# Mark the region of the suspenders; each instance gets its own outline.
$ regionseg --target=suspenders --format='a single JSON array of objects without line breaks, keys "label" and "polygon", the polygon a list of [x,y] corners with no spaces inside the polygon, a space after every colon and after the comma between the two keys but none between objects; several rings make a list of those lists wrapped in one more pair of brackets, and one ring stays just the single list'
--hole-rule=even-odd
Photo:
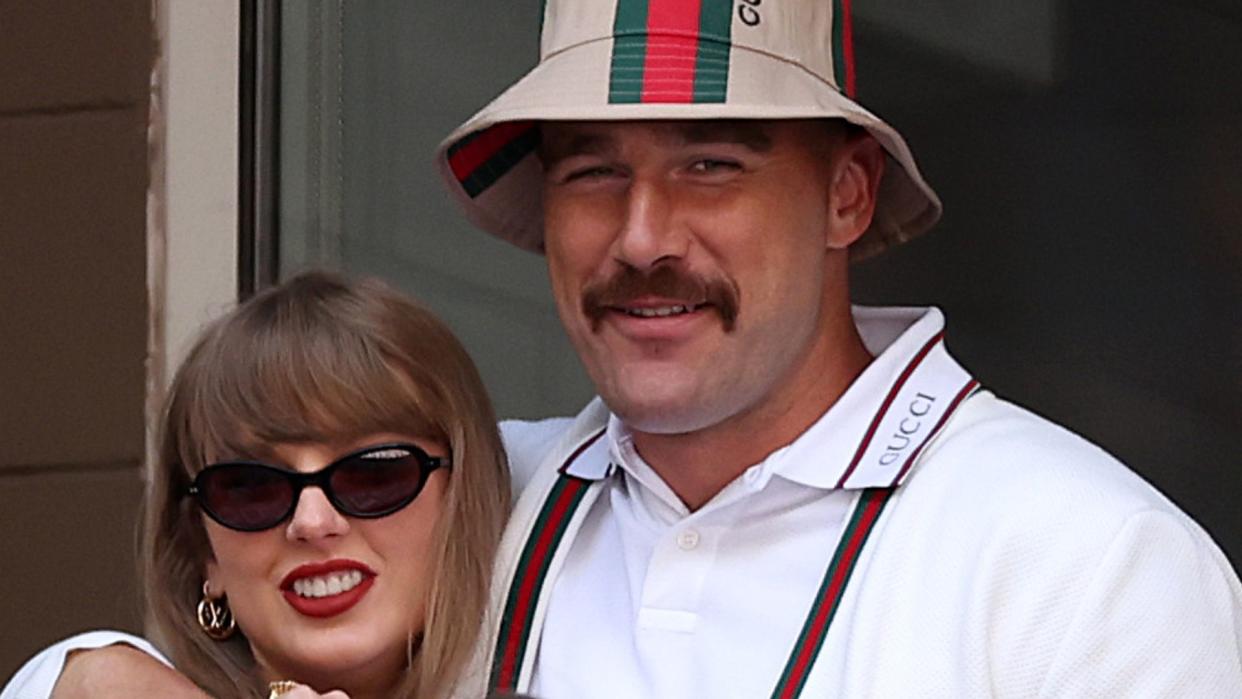
[{"label": "suspenders", "polygon": [[[544,588],[550,560],[564,538],[567,524],[582,503],[592,482],[562,474],[545,500],[534,528],[523,547],[516,574],[508,592],[492,663],[489,686],[495,691],[515,691],[518,686],[518,676],[528,653],[536,603]],[[773,699],[792,699],[799,695],[822,645],[860,554],[892,493],[892,488],[864,489],[858,500],[822,582],[811,610],[772,695]]]},{"label": "suspenders", "polygon": [[894,489],[890,488],[869,488],[862,492],[855,504],[853,513],[846,526],[799,637],[771,696],[775,699],[792,699],[799,696],[822,646],[860,554]]},{"label": "suspenders", "polygon": [[[938,333],[910,360],[876,413],[838,487],[862,482],[851,513],[799,635],[771,695],[772,699],[792,699],[801,696],[860,557],[888,502],[932,437],[936,435],[964,400],[975,392],[979,385],[947,355]],[[550,591],[549,571],[563,544],[572,545],[575,532],[606,481],[593,481],[568,474],[569,466],[600,439],[604,430],[599,430],[578,445],[561,466],[526,534],[507,592],[491,662],[488,687],[496,691],[522,691],[529,683],[542,615],[536,616]],[[908,382],[916,374],[920,380]]]},{"label": "suspenders", "polygon": [[583,501],[592,482],[561,474],[541,508],[535,527],[522,550],[516,574],[507,596],[492,664],[489,686],[496,690],[513,691],[517,686],[518,674],[524,663],[534,620],[536,604],[540,600],[552,557],[559,547],[567,529],[567,525]]}]

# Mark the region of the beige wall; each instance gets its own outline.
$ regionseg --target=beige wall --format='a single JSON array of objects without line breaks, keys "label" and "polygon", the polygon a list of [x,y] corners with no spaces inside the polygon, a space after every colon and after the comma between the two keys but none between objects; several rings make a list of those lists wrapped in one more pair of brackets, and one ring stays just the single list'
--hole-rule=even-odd
[{"label": "beige wall", "polygon": [[100,626],[139,629],[134,577],[134,523],[141,488],[139,466],[144,446],[144,364],[147,343],[146,238],[148,93],[156,40],[149,1],[115,0],[106,3],[0,2],[0,303],[0,507],[5,525],[0,551],[6,572],[0,579],[0,679],[7,678],[25,657],[48,642],[81,629]]}]

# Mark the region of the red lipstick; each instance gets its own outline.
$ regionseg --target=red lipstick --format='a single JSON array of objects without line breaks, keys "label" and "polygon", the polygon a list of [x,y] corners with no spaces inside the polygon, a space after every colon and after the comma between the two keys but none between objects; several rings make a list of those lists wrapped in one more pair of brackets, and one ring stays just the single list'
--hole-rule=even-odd
[{"label": "red lipstick", "polygon": [[[301,565],[289,572],[279,585],[286,600],[295,610],[304,615],[319,618],[335,616],[345,612],[361,601],[373,584],[376,573],[366,565],[356,561],[345,559],[335,559],[326,561]],[[361,576],[361,581],[350,589],[338,593],[315,597],[299,595],[295,585],[297,581],[330,575],[336,573],[355,573]]]}]

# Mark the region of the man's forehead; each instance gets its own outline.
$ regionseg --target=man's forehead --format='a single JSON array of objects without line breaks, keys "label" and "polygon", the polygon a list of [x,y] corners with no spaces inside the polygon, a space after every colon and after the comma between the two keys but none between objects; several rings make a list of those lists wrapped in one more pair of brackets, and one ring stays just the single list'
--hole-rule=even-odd
[{"label": "man's forehead", "polygon": [[700,143],[734,143],[759,151],[769,150],[772,146],[774,134],[780,127],[778,122],[771,120],[731,119],[699,120],[566,121],[539,122],[542,148],[556,153],[604,150],[617,147],[626,139],[640,137],[671,147]]}]

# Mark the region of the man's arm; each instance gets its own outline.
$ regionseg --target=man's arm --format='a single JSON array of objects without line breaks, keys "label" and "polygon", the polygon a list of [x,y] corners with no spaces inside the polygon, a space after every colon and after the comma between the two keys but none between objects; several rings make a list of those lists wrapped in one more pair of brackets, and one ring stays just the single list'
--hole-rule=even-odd
[{"label": "man's arm", "polygon": [[1064,637],[1040,697],[1146,696],[1242,697],[1242,586],[1224,555],[1197,526],[1179,514],[1154,510],[1131,515],[1100,560],[1091,584],[1081,594],[1078,612]]},{"label": "man's arm", "polygon": [[45,648],[23,665],[0,691],[0,699],[42,699],[46,698],[163,696],[202,699],[206,696],[187,679],[176,672],[160,652],[145,639],[126,633],[114,631],[92,631],[76,635]]},{"label": "man's arm", "polygon": [[209,699],[208,695],[203,692],[187,678],[150,655],[129,645],[117,644],[97,649],[72,651],[69,656],[51,694],[51,699],[67,699],[149,697],[166,697],[170,699]]}]

